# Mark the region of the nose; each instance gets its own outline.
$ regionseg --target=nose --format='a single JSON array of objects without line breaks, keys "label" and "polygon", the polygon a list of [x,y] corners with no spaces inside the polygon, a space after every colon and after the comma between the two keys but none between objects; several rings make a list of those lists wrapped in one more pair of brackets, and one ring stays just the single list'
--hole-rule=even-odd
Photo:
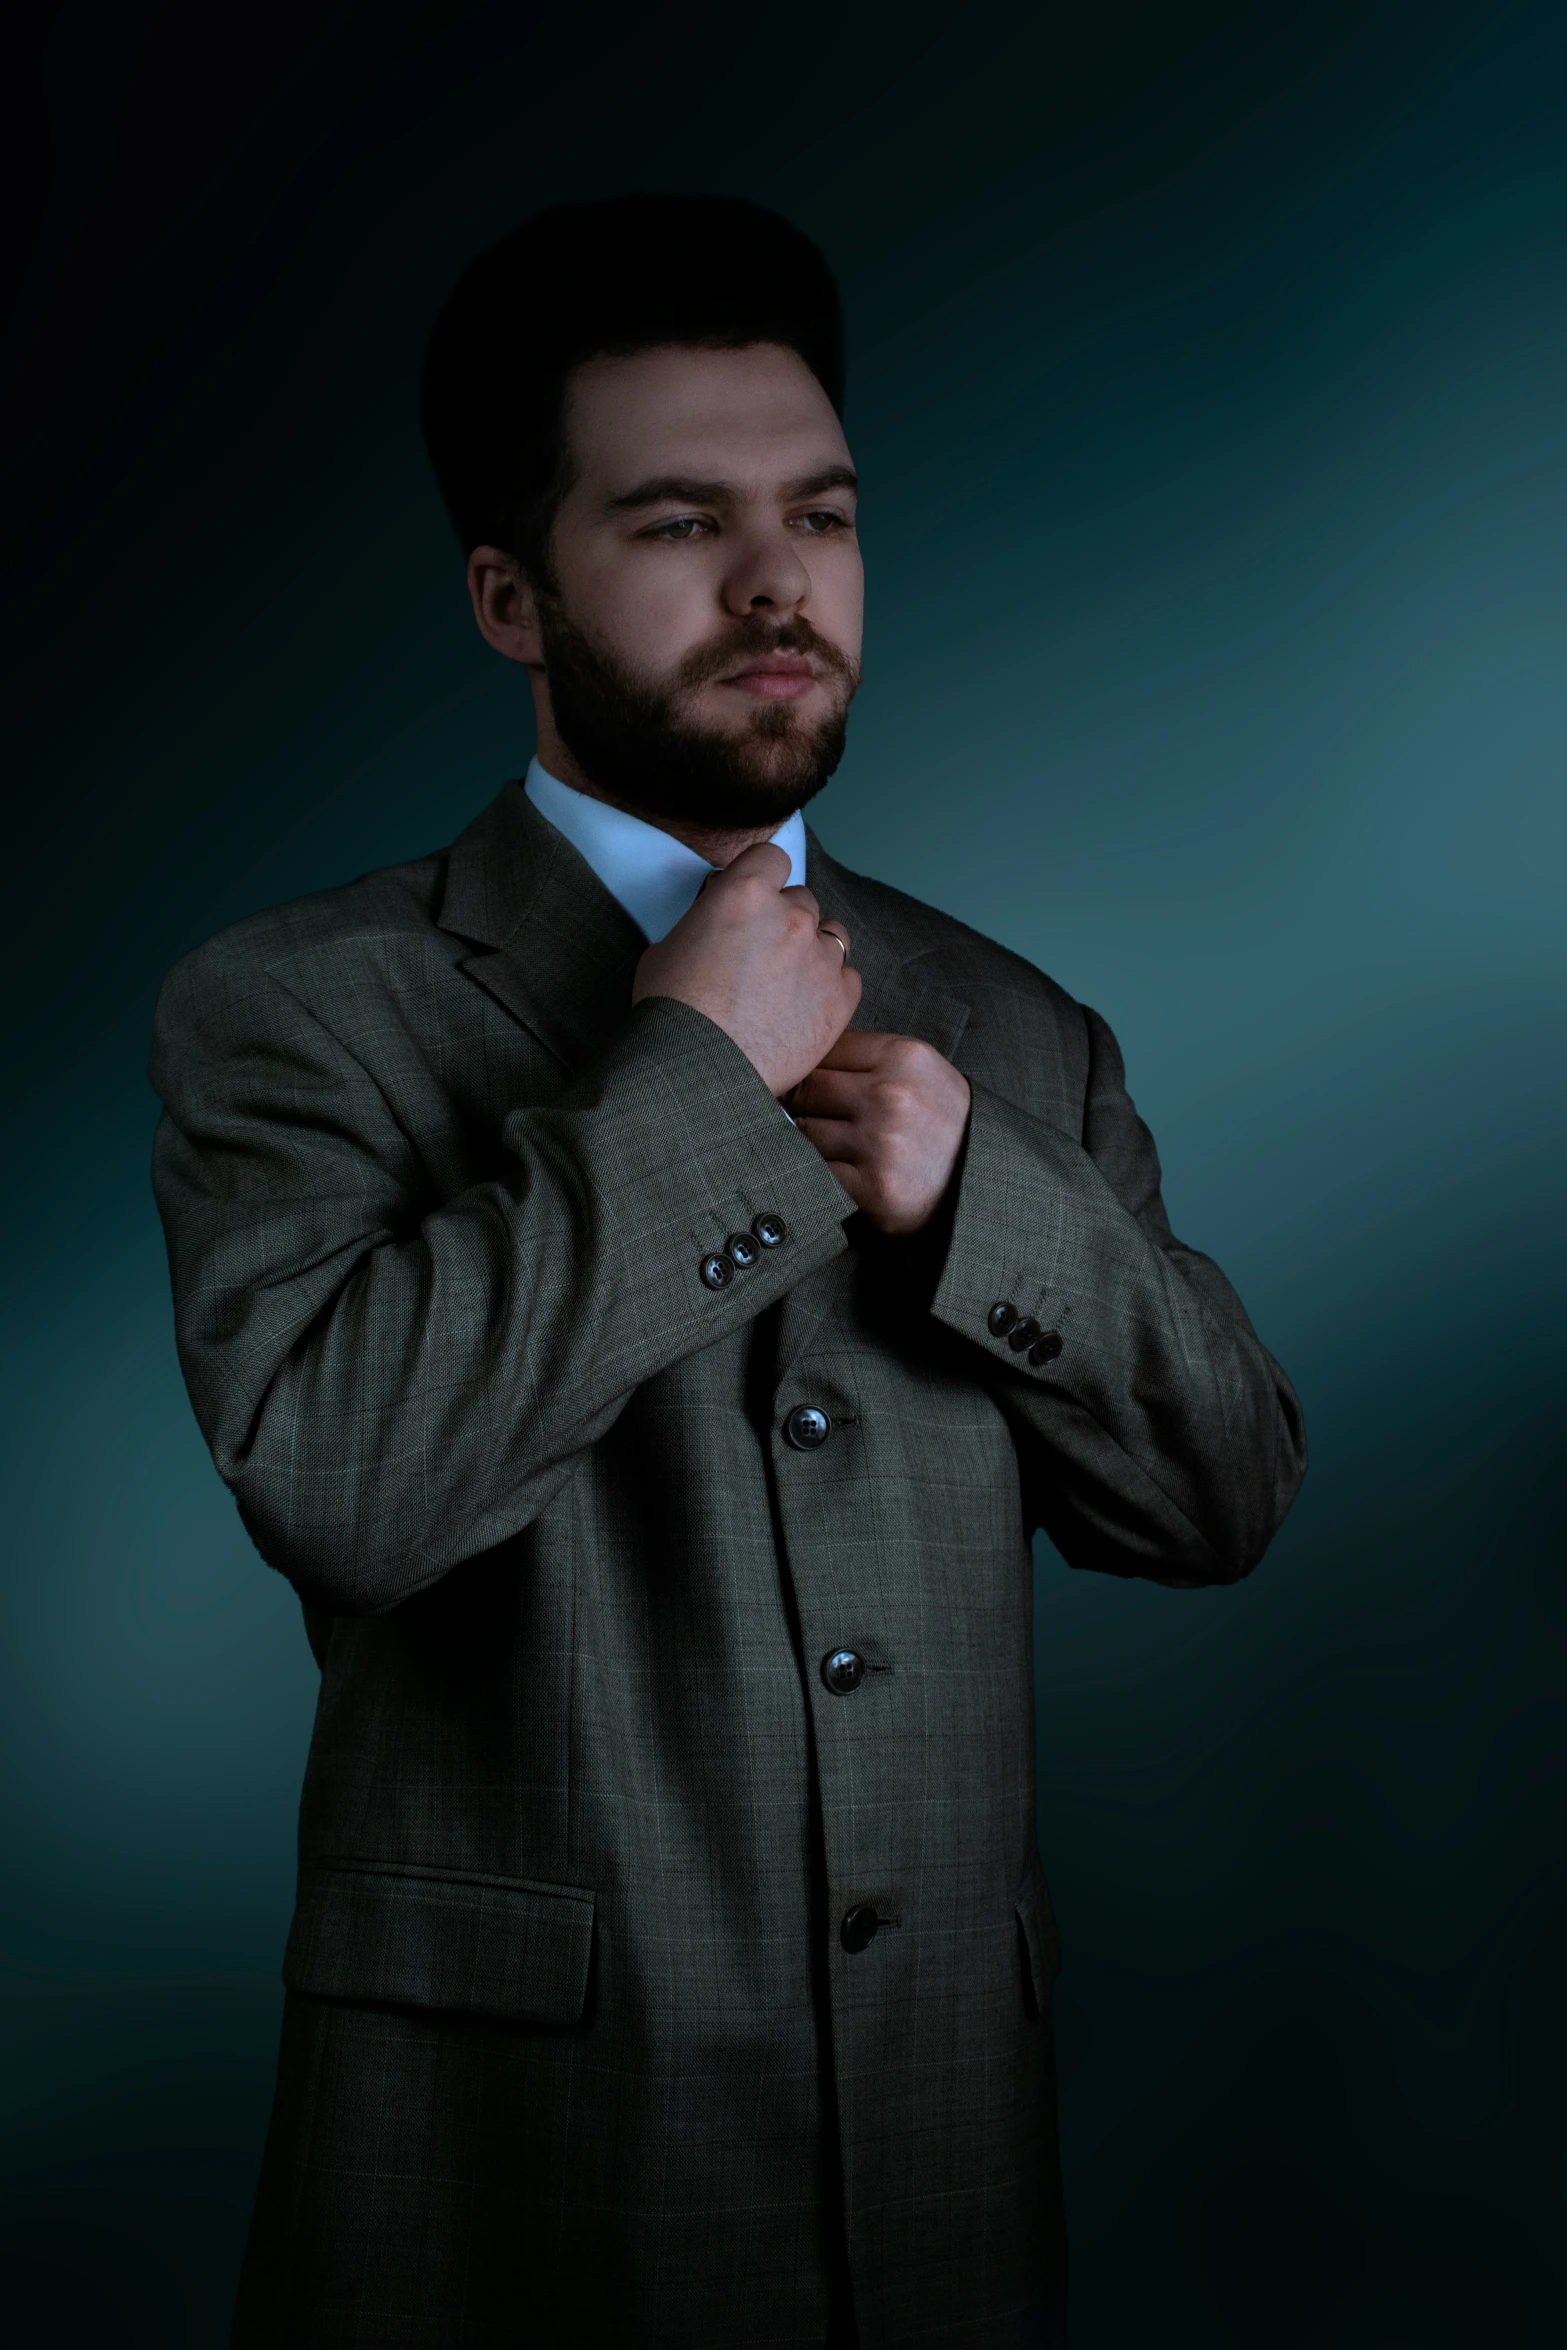
[{"label": "nose", "polygon": [[727,610],[737,617],[766,610],[792,615],[809,599],[811,577],[794,538],[779,524],[739,542],[723,582],[723,599]]}]

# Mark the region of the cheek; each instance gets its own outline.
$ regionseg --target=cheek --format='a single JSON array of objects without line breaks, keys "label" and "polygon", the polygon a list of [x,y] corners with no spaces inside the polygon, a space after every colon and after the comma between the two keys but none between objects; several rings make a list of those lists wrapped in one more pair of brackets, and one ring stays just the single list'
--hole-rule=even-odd
[{"label": "cheek", "polygon": [[858,660],[862,648],[864,585],[863,565],[857,544],[821,548],[810,566],[812,580],[811,615],[821,632],[849,656]]},{"label": "cheek", "polygon": [[684,655],[712,633],[712,588],[698,573],[698,566],[650,561],[603,559],[559,567],[565,606],[594,639],[631,668],[647,677],[664,677],[675,671]]}]

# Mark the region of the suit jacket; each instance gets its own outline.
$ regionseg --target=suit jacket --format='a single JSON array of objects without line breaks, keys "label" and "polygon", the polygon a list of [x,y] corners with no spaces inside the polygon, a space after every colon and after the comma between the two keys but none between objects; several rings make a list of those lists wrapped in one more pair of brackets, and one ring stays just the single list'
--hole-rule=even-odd
[{"label": "suit jacket", "polygon": [[[1296,1401],[1218,1268],[1171,1237],[1154,1157],[1106,1025],[1014,954],[810,848],[810,886],[851,932],[865,988],[857,1025],[925,1037],[969,1076],[974,1108],[951,1216],[919,1245],[880,1242],[727,1036],[673,1000],[626,1006],[642,938],[576,853],[510,784],[449,851],[240,923],[176,967],[158,1010],[156,1189],[169,1240],[182,1362],[201,1424],[256,1543],[299,1592],[323,1680],[303,1799],[281,2076],[234,2339],[245,2346],[820,2345],[835,2295],[851,2301],[865,2350],[1034,2340],[1061,2284],[1048,2010],[1058,1946],[1035,1845],[1029,1535],[1042,1525],[1072,1564],[1190,1585],[1234,1580],[1260,1557],[1303,1471]],[[708,1260],[763,1219],[784,1232],[718,1288]],[[823,1660],[846,1647],[863,1662],[857,1687],[831,1686]],[[826,1442],[789,1440],[800,1405],[827,1415]],[[1017,1348],[999,1304],[1060,1340]]]}]

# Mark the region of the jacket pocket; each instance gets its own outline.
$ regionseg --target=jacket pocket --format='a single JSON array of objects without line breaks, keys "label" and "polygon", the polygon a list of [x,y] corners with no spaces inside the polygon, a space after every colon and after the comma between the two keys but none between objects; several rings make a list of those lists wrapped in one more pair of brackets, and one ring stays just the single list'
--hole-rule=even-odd
[{"label": "jacket pocket", "polygon": [[1053,1914],[1041,1866],[1035,1857],[1015,1903],[1023,1961],[1025,1999],[1031,2014],[1041,2013],[1061,1965],[1060,1948]]},{"label": "jacket pocket", "polygon": [[496,1877],[454,1875],[411,1867],[341,1862],[306,1866],[301,1873],[299,1896],[282,1969],[286,1988],[316,1997],[444,2010],[480,2017],[566,2026],[581,2020],[586,1998],[593,1936],[594,1896],[580,1889]]}]

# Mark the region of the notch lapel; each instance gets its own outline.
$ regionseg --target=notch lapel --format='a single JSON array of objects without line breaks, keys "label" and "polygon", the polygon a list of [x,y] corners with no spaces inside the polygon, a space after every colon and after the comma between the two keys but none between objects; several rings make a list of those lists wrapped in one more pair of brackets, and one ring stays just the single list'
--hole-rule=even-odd
[{"label": "notch lapel", "polygon": [[946,988],[929,949],[905,957],[857,886],[858,877],[834,862],[808,830],[808,880],[825,916],[841,921],[851,936],[851,958],[863,981],[862,997],[852,1025],[859,1030],[917,1036],[958,1065],[958,1048],[969,1018],[969,1006]]},{"label": "notch lapel", "polygon": [[628,1014],[634,968],[648,942],[576,850],[532,805],[519,782],[511,782],[460,837],[451,850],[437,925],[475,945],[460,966],[567,1067],[574,1071],[603,1047]]}]

